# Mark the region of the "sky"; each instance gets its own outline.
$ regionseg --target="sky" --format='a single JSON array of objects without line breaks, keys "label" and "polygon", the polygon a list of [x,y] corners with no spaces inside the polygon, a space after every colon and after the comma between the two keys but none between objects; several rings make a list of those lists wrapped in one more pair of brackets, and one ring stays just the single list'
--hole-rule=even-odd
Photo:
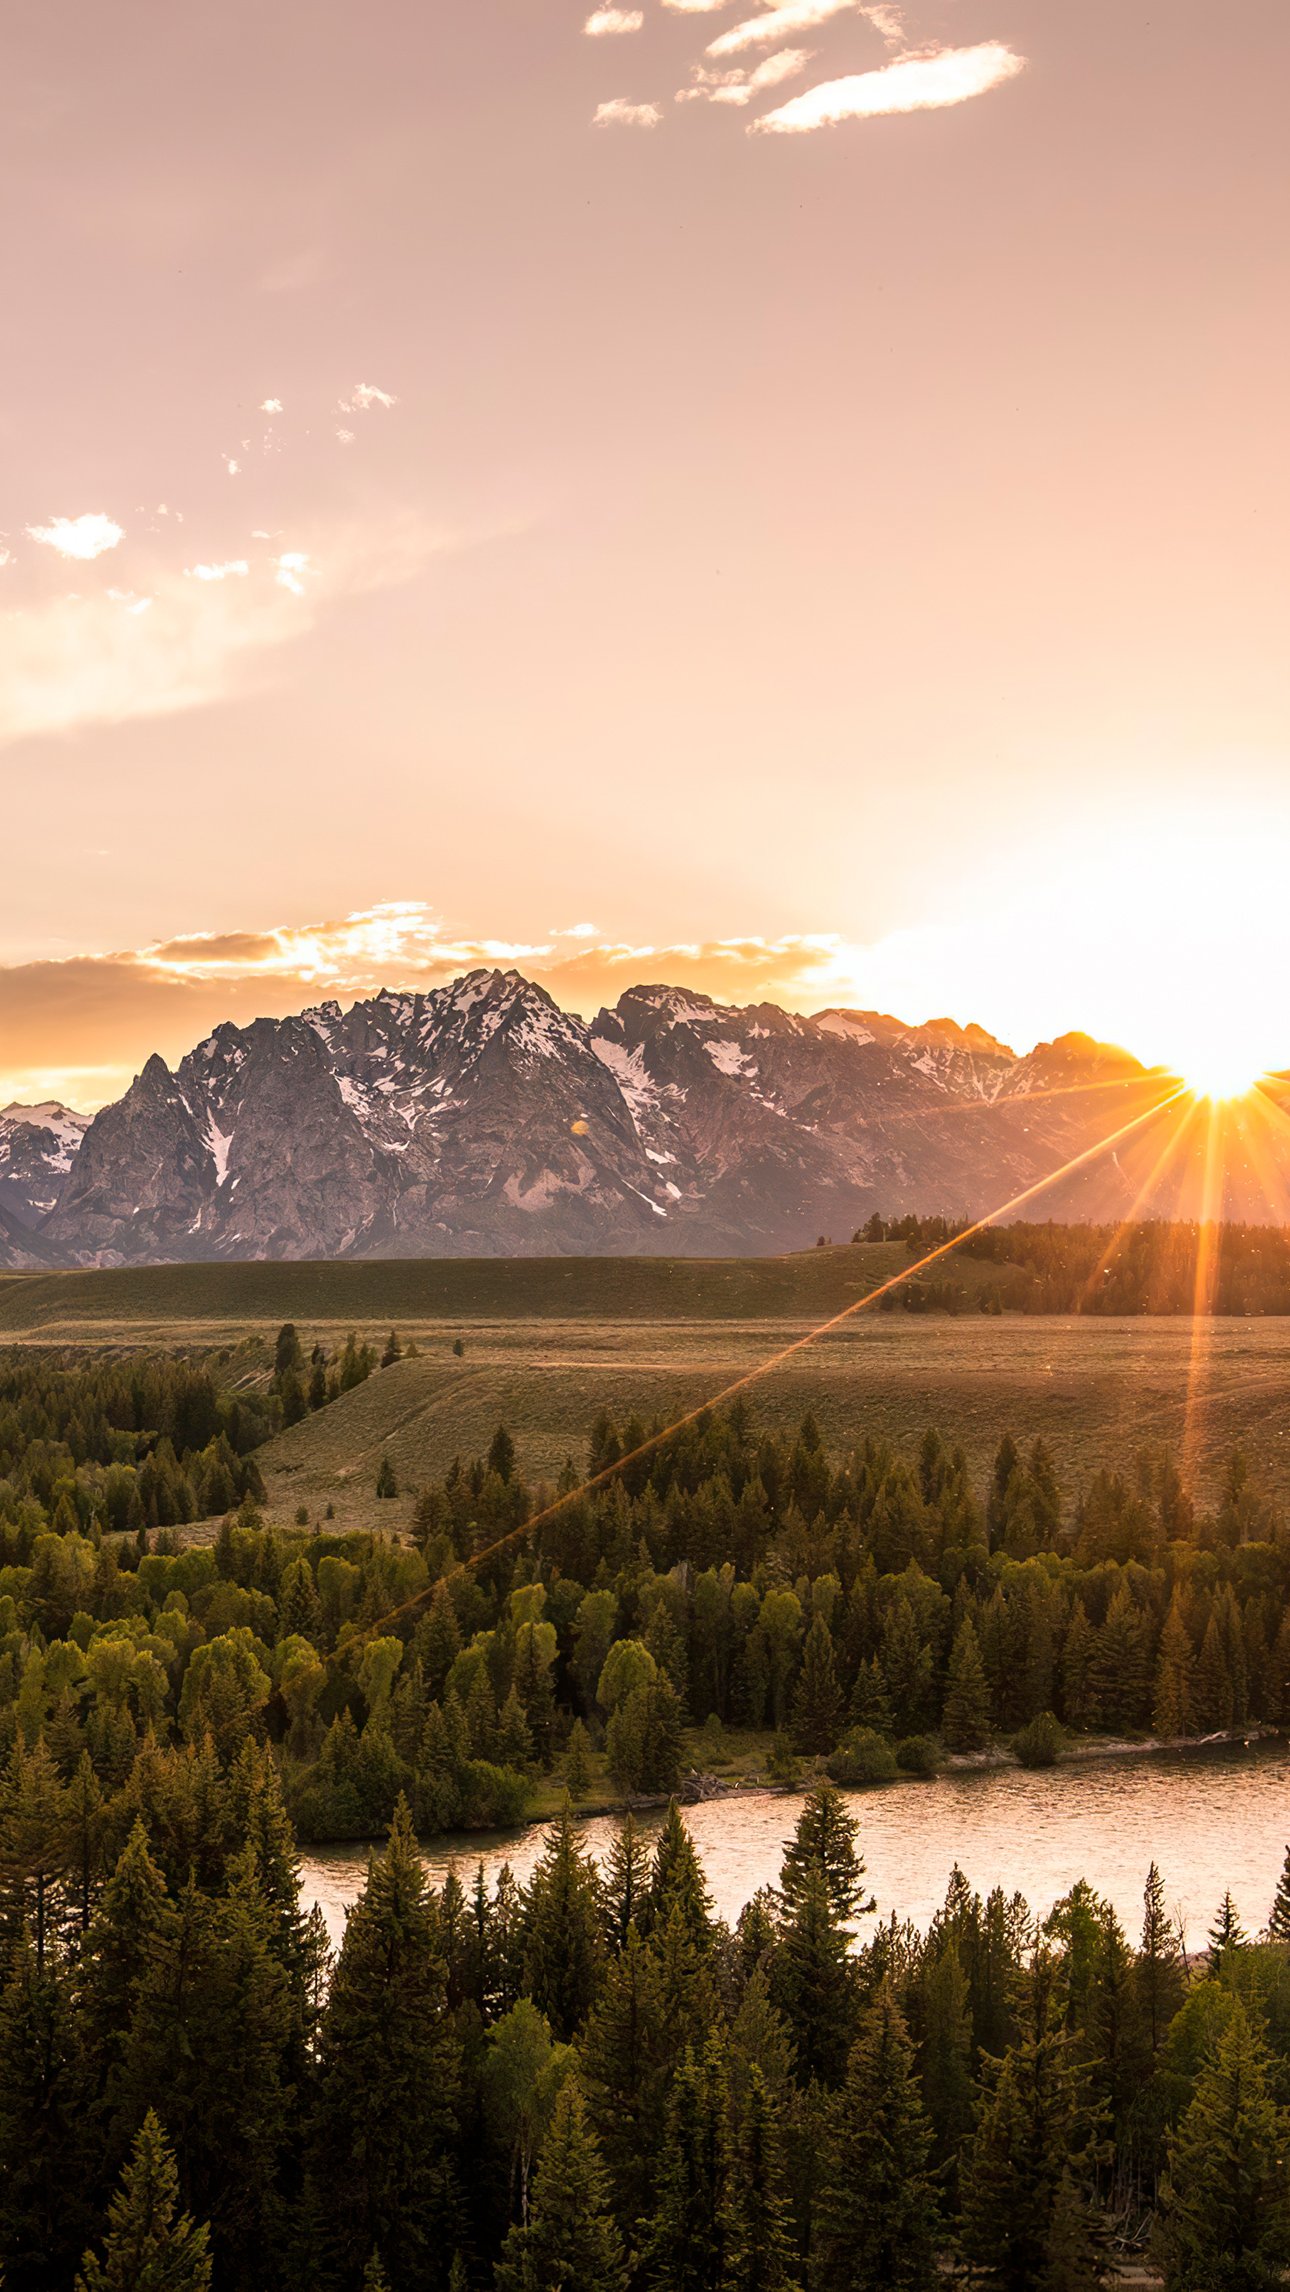
[{"label": "sky", "polygon": [[1017,1047],[1078,1027],[1185,1068],[1219,1034],[1255,1067],[1290,1063],[1290,649],[1286,644],[1290,327],[1283,113],[1290,31],[1284,0],[1058,7],[1033,0],[726,0],[566,6],[566,0],[155,5],[153,0],[65,0],[12,16],[0,93],[0,288],[8,325],[0,426],[0,1097],[110,1099],[155,1048],[174,1059],[216,1020],[445,978],[478,961],[514,962],[586,1012],[640,979],[675,979],[727,998],[974,1019]]}]

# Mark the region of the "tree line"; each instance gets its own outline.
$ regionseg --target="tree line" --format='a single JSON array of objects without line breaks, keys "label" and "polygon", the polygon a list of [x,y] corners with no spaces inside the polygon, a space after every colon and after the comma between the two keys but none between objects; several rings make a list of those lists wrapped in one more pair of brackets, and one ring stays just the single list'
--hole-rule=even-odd
[{"label": "tree line", "polygon": [[56,1525],[33,1496],[0,1513],[0,1757],[43,1741],[66,1783],[86,1758],[100,1789],[124,1793],[138,1759],[174,1759],[209,1738],[226,1761],[249,1742],[270,1749],[299,1835],[312,1840],[378,1835],[402,1793],[422,1834],[516,1821],[541,1778],[562,1767],[579,1792],[593,1751],[620,1797],[667,1795],[715,1730],[749,1730],[781,1777],[802,1760],[821,1760],[841,1783],[873,1782],[1003,1741],[1037,1765],[1059,1755],[1065,1733],[1183,1738],[1290,1720],[1290,1537],[1276,1507],[1235,1455],[1215,1505],[1198,1510],[1167,1453],[1145,1453],[1129,1476],[1099,1470],[1077,1494],[1063,1488],[1045,1445],[1001,1439],[985,1486],[976,1487],[962,1453],[930,1431],[912,1457],[870,1438],[832,1458],[809,1414],[791,1436],[764,1430],[739,1403],[637,1452],[650,1437],[643,1420],[596,1422],[587,1463],[609,1481],[589,1491],[569,1465],[560,1502],[527,1486],[504,1428],[486,1454],[420,1491],[411,1543],[308,1526],[269,1529],[249,1496],[208,1544],[181,1546],[175,1528],[127,1537]]},{"label": "tree line", "polygon": [[[954,1253],[892,1294],[891,1308],[962,1311],[972,1307],[1037,1314],[1192,1315],[1198,1308],[1198,1260],[1204,1251],[1207,1272],[1199,1294],[1199,1310],[1221,1316],[1290,1315],[1290,1228],[1221,1223],[1202,1230],[1195,1222],[1140,1221],[1122,1225],[1018,1222],[974,1228],[961,1218],[909,1216],[888,1222],[877,1213],[853,1237],[855,1241],[901,1240],[914,1259],[955,1240]],[[1000,1280],[974,1298],[953,1270],[958,1256],[1000,1268]]]}]

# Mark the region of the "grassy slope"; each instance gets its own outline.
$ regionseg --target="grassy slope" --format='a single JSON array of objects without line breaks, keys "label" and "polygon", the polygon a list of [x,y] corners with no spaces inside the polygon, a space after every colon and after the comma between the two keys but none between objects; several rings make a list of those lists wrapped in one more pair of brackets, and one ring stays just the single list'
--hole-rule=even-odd
[{"label": "grassy slope", "polygon": [[[597,1409],[669,1418],[701,1402],[860,1297],[908,1261],[900,1245],[875,1245],[748,1261],[582,1260],[410,1261],[304,1265],[212,1265],[0,1278],[0,1338],[124,1349],[146,1343],[239,1347],[238,1375],[265,1375],[274,1329],[287,1317],[331,1346],[351,1327],[378,1340],[393,1322],[421,1351],[276,1440],[261,1456],[274,1517],[333,1504],[342,1523],[404,1526],[411,1499],[377,1505],[372,1483],[387,1450],[406,1489],[443,1471],[455,1454],[476,1454],[505,1420],[529,1475],[553,1476],[569,1453],[581,1462]],[[782,1425],[813,1408],[832,1447],[843,1448],[870,1431],[912,1449],[929,1422],[963,1445],[979,1475],[1005,1427],[1024,1440],[1042,1432],[1073,1487],[1104,1461],[1125,1468],[1145,1440],[1180,1446],[1193,1340],[1190,1322],[873,1314],[820,1338],[750,1389],[759,1416]],[[1290,1507],[1290,1321],[1264,1319],[1207,1323],[1199,1454],[1206,1480],[1238,1441]],[[960,1279],[989,1278],[989,1270],[961,1260]],[[464,1338],[465,1358],[452,1356],[454,1335]]]},{"label": "grassy slope", "polygon": [[[640,1258],[481,1259],[205,1264],[0,1277],[0,1334],[37,1335],[80,1342],[110,1342],[114,1331],[172,1336],[243,1334],[252,1324],[275,1326],[287,1319],[317,1326],[463,1324],[499,1319],[743,1319],[774,1315],[821,1320],[909,1263],[903,1244],[826,1248],[779,1258],[699,1260]],[[993,1270],[964,1260],[955,1277],[973,1291]]]},{"label": "grassy slope", "polygon": [[[528,1474],[553,1476],[567,1454],[583,1462],[590,1425],[602,1405],[622,1422],[632,1410],[669,1419],[703,1401],[801,1334],[801,1325],[605,1324],[597,1329],[549,1323],[479,1334],[458,1361],[444,1336],[273,1442],[261,1459],[274,1513],[287,1518],[300,1502],[314,1512],[330,1501],[347,1525],[404,1526],[411,1512],[410,1488],[442,1472],[455,1454],[479,1453],[500,1420],[508,1424]],[[1144,1442],[1180,1447],[1190,1366],[1190,1324],[1177,1322],[892,1317],[865,1318],[815,1343],[754,1383],[748,1394],[761,1420],[790,1425],[809,1407],[835,1450],[873,1433],[912,1451],[930,1422],[964,1446],[979,1478],[1004,1428],[1025,1441],[1042,1433],[1072,1489],[1104,1462],[1128,1470]],[[1289,1506],[1290,1466],[1284,1433],[1290,1396],[1290,1322],[1214,1323],[1200,1419],[1200,1477],[1211,1486],[1227,1452],[1238,1443]],[[375,1502],[375,1470],[388,1452],[405,1491],[397,1503]]]}]

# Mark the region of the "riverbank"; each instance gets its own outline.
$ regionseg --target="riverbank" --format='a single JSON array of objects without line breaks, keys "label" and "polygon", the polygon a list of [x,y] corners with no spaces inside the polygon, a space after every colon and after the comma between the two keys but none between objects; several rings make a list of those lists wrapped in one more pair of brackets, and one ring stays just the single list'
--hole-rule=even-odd
[{"label": "riverbank", "polygon": [[[861,1823],[861,1844],[879,1913],[925,1925],[942,1903],[951,1870],[960,1866],[974,1886],[1020,1892],[1039,1916],[1082,1877],[1112,1903],[1130,1935],[1138,1931],[1147,1866],[1154,1861],[1163,1873],[1170,1912],[1182,1920],[1191,1947],[1202,1947],[1218,1904],[1229,1885],[1247,1931],[1256,1932],[1268,1918],[1290,1831],[1290,1754],[1283,1739],[1246,1743],[1243,1738],[1177,1750],[1099,1747],[1096,1755],[1037,1772],[1009,1764],[949,1770],[911,1790],[873,1788],[846,1794]],[[775,1884],[800,1803],[797,1793],[748,1784],[690,1804],[686,1816],[720,1914],[732,1920],[760,1886]],[[481,1864],[490,1885],[506,1865],[524,1882],[544,1850],[545,1822],[542,1816],[511,1832],[440,1837],[422,1851],[432,1882],[440,1884],[450,1867],[470,1872]],[[306,1851],[303,1859],[305,1904],[319,1903],[335,1941],[343,1932],[345,1910],[362,1888],[369,1850],[358,1843]],[[579,1808],[585,1850],[603,1862],[614,1848],[621,1808]],[[647,1836],[662,1820],[661,1804],[638,1811]]]},{"label": "riverbank", "polygon": [[[766,1771],[774,1738],[761,1732],[726,1730],[726,1755],[710,1768],[695,1765],[682,1775],[675,1793],[623,1794],[610,1786],[602,1754],[590,1756],[591,1777],[586,1791],[571,1794],[563,1762],[537,1779],[524,1819],[508,1834],[517,1839],[546,1827],[569,1799],[575,1821],[584,1823],[621,1818],[626,1811],[644,1817],[664,1810],[673,1796],[687,1809],[720,1801],[799,1797],[826,1777],[826,1760],[803,1757],[792,1780],[778,1780]],[[1248,1748],[1287,1740],[1283,1730],[1255,1726],[1192,1738],[1067,1737],[1053,1766],[1026,1769],[1011,1749],[999,1743],[977,1753],[943,1754],[933,1775],[899,1770],[879,1781],[844,1785],[848,1795],[874,1797],[901,1785],[922,1789],[939,1777],[1026,1771],[1040,1777],[1065,1767],[1110,1760],[1128,1761]],[[382,1843],[383,1833],[306,1841],[306,1852],[324,1854],[334,1850],[364,1850]],[[429,1849],[437,1848],[443,1834],[430,1834],[422,1843]],[[480,1838],[500,1835],[481,1831]]]}]

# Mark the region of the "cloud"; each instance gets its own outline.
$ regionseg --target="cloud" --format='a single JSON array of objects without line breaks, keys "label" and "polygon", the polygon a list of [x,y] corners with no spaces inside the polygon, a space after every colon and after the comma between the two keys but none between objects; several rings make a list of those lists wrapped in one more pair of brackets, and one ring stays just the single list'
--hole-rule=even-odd
[{"label": "cloud", "polygon": [[857,951],[826,935],[736,939],[682,944],[615,942],[583,922],[538,942],[456,931],[425,901],[389,901],[331,920],[236,931],[197,933],[120,952],[0,968],[0,1104],[8,1097],[60,1096],[89,1109],[119,1095],[155,1049],[173,1063],[220,1020],[288,1015],[327,997],[349,1002],[384,988],[424,991],[480,966],[515,967],[542,983],[565,1007],[592,1013],[634,984],[664,981],[736,1001],[778,1000],[796,1008],[820,1008],[855,980]]},{"label": "cloud", "polygon": [[812,59],[812,51],[788,49],[766,58],[750,72],[739,67],[723,73],[700,65],[695,67],[696,84],[678,91],[676,101],[702,101],[740,106],[747,104],[757,94],[799,73]]},{"label": "cloud", "polygon": [[1007,82],[1024,69],[1024,59],[1001,43],[990,42],[969,48],[948,50],[900,59],[882,69],[820,84],[750,124],[749,132],[789,134],[809,132],[850,119],[876,117],[958,105]]},{"label": "cloud", "polygon": [[644,23],[643,11],[607,5],[599,7],[586,19],[583,29],[588,36],[598,37],[633,34],[641,30]]},{"label": "cloud", "polygon": [[89,561],[116,547],[124,537],[124,530],[104,513],[85,513],[75,518],[56,517],[46,526],[30,526],[26,529],[30,538],[70,559]]},{"label": "cloud", "polygon": [[206,582],[221,581],[231,577],[245,577],[250,573],[248,560],[241,559],[214,563],[200,563],[185,570],[185,577],[197,579]]},{"label": "cloud", "polygon": [[664,8],[675,13],[696,14],[715,13],[730,4],[730,0],[661,0]]},{"label": "cloud", "polygon": [[621,125],[654,129],[660,124],[663,115],[659,106],[651,102],[637,103],[621,97],[599,103],[593,118],[593,126]]},{"label": "cloud", "polygon": [[232,477],[237,476],[240,470],[240,461],[236,458],[225,454],[224,458],[227,474]]},{"label": "cloud", "polygon": [[309,569],[309,559],[306,553],[295,551],[284,553],[277,558],[274,578],[277,585],[298,597],[304,596],[303,576]]},{"label": "cloud", "polygon": [[[254,658],[294,640],[314,626],[321,612],[343,599],[412,579],[436,554],[460,545],[455,538],[407,517],[372,527],[335,527],[311,537],[311,549],[286,551],[238,580],[190,578],[179,569],[155,575],[146,612],[127,593],[69,594],[12,608],[0,618],[0,744],[89,725],[177,713],[221,700],[237,684]],[[302,577],[311,574],[307,597]]]},{"label": "cloud", "polygon": [[339,411],[347,413],[369,411],[378,406],[386,410],[392,409],[398,402],[395,396],[374,385],[359,383],[353,389],[349,396],[339,401]]},{"label": "cloud", "polygon": [[270,415],[277,415],[283,413],[283,402],[279,399],[271,397],[261,402],[260,411]]},{"label": "cloud", "polygon": [[784,0],[784,4],[767,10],[758,16],[741,21],[713,40],[707,48],[707,54],[714,58],[736,55],[756,47],[777,45],[782,39],[791,39],[799,33],[811,30],[843,14],[870,11],[857,8],[857,0]]}]

